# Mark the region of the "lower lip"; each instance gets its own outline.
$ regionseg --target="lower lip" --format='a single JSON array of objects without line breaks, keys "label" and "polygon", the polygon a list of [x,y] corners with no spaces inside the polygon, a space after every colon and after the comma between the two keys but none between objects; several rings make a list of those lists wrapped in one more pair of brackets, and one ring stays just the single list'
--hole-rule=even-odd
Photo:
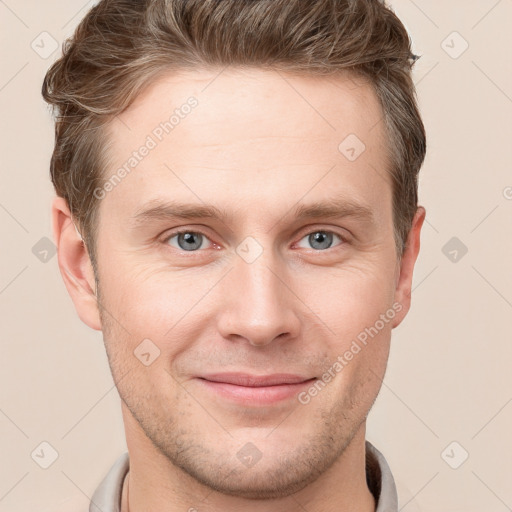
[{"label": "lower lip", "polygon": [[309,386],[316,379],[311,379],[300,383],[255,387],[242,386],[221,382],[214,382],[199,378],[199,381],[209,390],[224,398],[246,405],[267,405],[295,397],[300,391]]}]

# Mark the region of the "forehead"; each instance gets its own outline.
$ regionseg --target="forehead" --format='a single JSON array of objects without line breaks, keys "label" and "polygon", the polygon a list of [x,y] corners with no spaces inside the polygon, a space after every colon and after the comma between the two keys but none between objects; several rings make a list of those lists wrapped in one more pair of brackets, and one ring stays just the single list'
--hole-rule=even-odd
[{"label": "forehead", "polygon": [[[361,79],[347,74],[334,77],[300,76],[270,70],[230,68],[173,72],[166,73],[144,90],[128,108],[107,126],[106,136],[110,143],[110,162],[103,178],[107,179],[124,166],[122,182],[115,186],[104,203],[122,202],[125,209],[139,210],[142,202],[154,199],[156,193],[174,195],[188,202],[211,198],[212,193],[221,201],[223,194],[237,192],[238,205],[260,208],[273,200],[270,189],[281,195],[287,189],[289,201],[297,202],[306,192],[336,191],[334,187],[343,185],[344,196],[354,196],[370,203],[382,198],[382,189],[386,188],[384,196],[389,199],[390,181],[386,171],[388,163],[386,138],[382,121],[382,110],[372,86]],[[256,199],[255,190],[261,192]]]},{"label": "forehead", "polygon": [[[131,143],[137,143],[133,138],[143,132],[149,134],[154,133],[162,123],[170,120],[173,137],[184,133],[183,126],[193,128],[199,144],[204,147],[206,142],[218,141],[225,144],[233,138],[233,122],[237,127],[244,126],[243,132],[238,132],[237,143],[242,136],[246,139],[260,137],[305,137],[313,140],[333,136],[340,140],[350,128],[363,139],[369,139],[368,129],[372,130],[374,138],[383,138],[382,111],[376,95],[370,83],[362,78],[348,73],[342,73],[329,77],[306,75],[292,75],[276,70],[229,68],[221,69],[206,69],[169,71],[145,87],[129,108],[111,122],[108,130],[113,136],[114,144],[120,149]],[[197,106],[190,109],[185,105],[193,99]]]}]

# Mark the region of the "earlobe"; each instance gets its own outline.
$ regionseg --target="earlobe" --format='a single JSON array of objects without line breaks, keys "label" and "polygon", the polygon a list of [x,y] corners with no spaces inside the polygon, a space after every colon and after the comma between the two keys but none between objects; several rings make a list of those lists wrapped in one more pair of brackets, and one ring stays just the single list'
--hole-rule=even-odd
[{"label": "earlobe", "polygon": [[96,330],[101,330],[101,324],[97,301],[94,274],[89,255],[82,238],[75,226],[66,200],[61,197],[55,197],[52,204],[52,216],[54,241],[57,246],[58,264],[65,285],[80,318],[85,324]]},{"label": "earlobe", "polygon": [[393,328],[397,327],[403,320],[410,308],[411,300],[411,291],[414,266],[420,249],[420,235],[426,212],[424,207],[418,205],[407,240],[406,247],[399,266],[396,282],[395,297],[395,301],[401,305],[401,309],[394,319],[392,325]]}]

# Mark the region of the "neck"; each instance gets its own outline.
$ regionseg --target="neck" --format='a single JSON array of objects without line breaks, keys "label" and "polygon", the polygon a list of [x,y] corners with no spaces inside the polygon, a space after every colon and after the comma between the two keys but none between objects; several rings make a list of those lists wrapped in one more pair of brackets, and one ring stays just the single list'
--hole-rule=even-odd
[{"label": "neck", "polygon": [[222,494],[203,485],[174,465],[154,447],[147,437],[133,434],[142,432],[132,425],[127,426],[127,441],[130,458],[130,469],[123,487],[121,512],[140,512],[144,510],[158,510],[164,512],[199,512],[233,512],[241,510],[245,512],[295,512],[300,509],[310,512],[375,512],[376,506],[374,498],[367,486],[365,460],[365,423],[361,427],[338,460],[312,483],[294,494],[277,499],[255,500]]}]

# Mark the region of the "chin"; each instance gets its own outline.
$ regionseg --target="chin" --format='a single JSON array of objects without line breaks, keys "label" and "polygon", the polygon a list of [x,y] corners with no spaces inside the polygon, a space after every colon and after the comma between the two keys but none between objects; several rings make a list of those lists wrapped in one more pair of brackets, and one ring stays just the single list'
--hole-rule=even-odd
[{"label": "chin", "polygon": [[311,468],[303,474],[298,474],[295,470],[294,474],[290,474],[290,465],[272,469],[262,467],[256,472],[254,467],[241,470],[234,468],[230,471],[226,467],[227,473],[224,477],[218,472],[207,475],[203,472],[187,471],[195,480],[207,487],[221,494],[252,500],[273,500],[287,497],[303,489],[319,477],[320,471],[311,472]]}]

